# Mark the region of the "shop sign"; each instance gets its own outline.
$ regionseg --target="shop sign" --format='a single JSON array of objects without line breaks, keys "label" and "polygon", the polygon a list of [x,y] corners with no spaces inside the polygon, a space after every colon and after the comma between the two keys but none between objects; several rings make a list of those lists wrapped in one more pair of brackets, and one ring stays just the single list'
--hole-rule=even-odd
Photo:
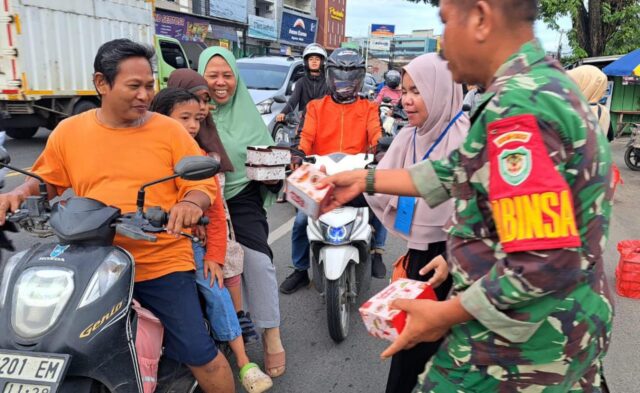
[{"label": "shop sign", "polygon": [[345,17],[345,13],[344,10],[339,10],[334,7],[329,7],[329,14],[330,18],[339,21],[343,21]]},{"label": "shop sign", "polygon": [[273,41],[277,41],[277,29],[275,20],[257,16],[249,15],[248,18],[249,25],[248,26],[248,36],[253,38],[266,40]]},{"label": "shop sign", "polygon": [[247,22],[247,0],[210,0],[210,14],[211,16],[229,20],[236,21],[246,24]]},{"label": "shop sign", "polygon": [[282,20],[280,36],[281,40],[295,44],[302,45],[306,45],[315,42],[315,38],[317,29],[317,20],[305,17],[295,14],[289,12],[283,11],[282,16]]},{"label": "shop sign", "polygon": [[172,37],[184,42],[197,42],[204,43],[208,31],[209,25],[208,21],[190,16],[171,13],[166,13],[156,9],[155,26],[156,34]]}]

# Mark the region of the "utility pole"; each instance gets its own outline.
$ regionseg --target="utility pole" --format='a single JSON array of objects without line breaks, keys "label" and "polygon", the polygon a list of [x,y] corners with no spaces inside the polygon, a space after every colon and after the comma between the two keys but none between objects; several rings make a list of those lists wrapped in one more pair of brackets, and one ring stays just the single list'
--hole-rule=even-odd
[{"label": "utility pole", "polygon": [[560,61],[561,61],[562,51],[562,39],[565,32],[564,30],[559,30],[560,34],[559,39],[557,53],[557,60]]}]

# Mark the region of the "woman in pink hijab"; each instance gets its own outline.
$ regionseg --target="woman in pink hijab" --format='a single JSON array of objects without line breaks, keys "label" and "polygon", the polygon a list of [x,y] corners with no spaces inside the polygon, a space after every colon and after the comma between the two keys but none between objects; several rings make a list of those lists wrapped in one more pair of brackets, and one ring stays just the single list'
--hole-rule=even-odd
[{"label": "woman in pink hijab", "polygon": [[[379,169],[401,168],[409,167],[426,158],[437,159],[445,158],[463,143],[470,125],[469,120],[462,112],[463,96],[462,86],[454,82],[445,62],[436,54],[425,54],[413,60],[403,69],[402,88],[402,104],[408,116],[409,125],[401,130],[378,165]],[[446,234],[443,228],[453,213],[454,206],[452,200],[431,209],[422,199],[377,194],[373,196],[365,196],[374,213],[389,231],[407,241],[409,250],[403,261],[407,277],[414,280],[429,281],[435,288],[439,300],[445,300],[452,284],[444,256],[446,249]],[[437,350],[441,342],[419,344],[410,350],[404,350],[393,356],[386,389],[387,393],[410,393],[416,385],[418,375],[424,371],[425,364]]]}]

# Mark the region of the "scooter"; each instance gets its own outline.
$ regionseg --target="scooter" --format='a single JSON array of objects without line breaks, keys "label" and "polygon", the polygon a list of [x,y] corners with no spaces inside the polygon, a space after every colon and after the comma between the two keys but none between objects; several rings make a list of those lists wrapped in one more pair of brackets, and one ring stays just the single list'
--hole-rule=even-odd
[{"label": "scooter", "polygon": [[[37,244],[12,256],[3,266],[0,290],[0,393],[54,393],[58,392],[125,393],[143,393],[143,383],[135,343],[138,315],[132,309],[134,277],[134,260],[127,250],[111,245],[116,233],[137,240],[154,242],[168,220],[168,214],[159,207],[144,208],[145,188],[178,177],[188,180],[197,180],[212,177],[218,172],[219,163],[210,157],[186,157],[177,164],[172,175],[143,185],[138,192],[135,212],[123,214],[119,209],[90,198],[72,197],[49,206],[46,183],[34,174],[9,166],[9,157],[5,150],[0,149],[0,165],[40,180],[40,194],[27,199],[21,208],[8,216],[8,221],[16,223],[23,229],[40,237],[56,235],[58,242]],[[186,366],[163,357],[159,364],[156,392],[200,392],[194,377]],[[206,225],[206,218],[200,222]]]},{"label": "scooter", "polygon": [[300,115],[296,112],[290,112],[285,117],[284,122],[278,125],[276,130],[274,133],[274,140],[277,146],[289,147],[290,148],[297,149],[300,141],[301,122]]},{"label": "scooter", "polygon": [[408,122],[408,118],[406,113],[402,108],[397,105],[392,105],[390,97],[385,97],[380,105],[380,115],[383,132],[385,136],[395,137],[398,133]]},{"label": "scooter", "polygon": [[630,170],[636,171],[640,171],[640,124],[634,124],[632,130],[631,137],[627,145],[624,158],[625,163]]},{"label": "scooter", "polygon": [[[313,283],[317,291],[325,295],[329,334],[335,342],[343,341],[349,332],[351,306],[356,303],[359,294],[366,293],[370,286],[371,278],[371,249],[372,229],[369,223],[369,208],[342,207],[320,216],[317,220],[309,219],[307,230],[310,246]],[[313,156],[316,166],[324,166],[329,175],[348,170],[364,168],[373,161],[373,154],[346,155],[340,152],[325,156]]]}]

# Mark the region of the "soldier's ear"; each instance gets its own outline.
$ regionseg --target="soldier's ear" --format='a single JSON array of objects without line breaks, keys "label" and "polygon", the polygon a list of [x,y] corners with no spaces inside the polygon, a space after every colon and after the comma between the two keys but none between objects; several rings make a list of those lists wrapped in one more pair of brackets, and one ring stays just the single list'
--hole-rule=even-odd
[{"label": "soldier's ear", "polygon": [[496,5],[492,2],[481,0],[476,2],[470,11],[470,15],[469,19],[474,36],[477,42],[482,43],[486,42],[491,34],[495,26],[496,8],[495,10]]}]

